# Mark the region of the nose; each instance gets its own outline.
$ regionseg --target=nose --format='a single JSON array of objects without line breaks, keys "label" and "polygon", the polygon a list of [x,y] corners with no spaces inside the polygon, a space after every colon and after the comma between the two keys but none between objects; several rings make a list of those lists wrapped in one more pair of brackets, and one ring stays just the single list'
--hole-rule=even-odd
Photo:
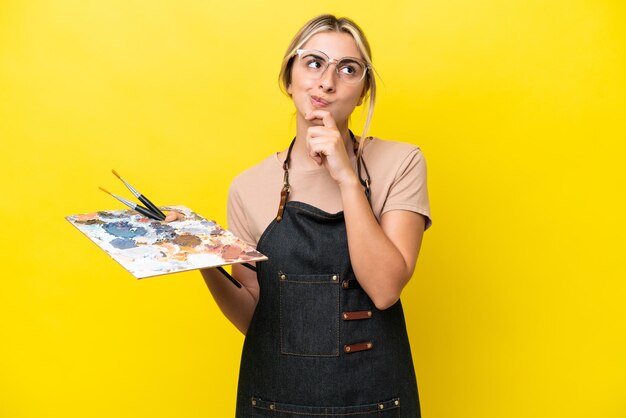
[{"label": "nose", "polygon": [[320,88],[326,92],[332,92],[335,90],[336,78],[337,75],[334,67],[331,69],[332,62],[320,76],[318,83]]}]

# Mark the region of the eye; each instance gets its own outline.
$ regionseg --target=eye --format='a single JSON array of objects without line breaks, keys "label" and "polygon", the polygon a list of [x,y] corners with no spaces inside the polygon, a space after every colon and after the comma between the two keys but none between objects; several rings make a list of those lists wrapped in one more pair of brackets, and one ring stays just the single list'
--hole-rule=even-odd
[{"label": "eye", "polygon": [[302,60],[306,68],[310,70],[316,71],[325,68],[326,64],[326,61],[321,57],[314,55],[306,55],[302,57]]},{"label": "eye", "polygon": [[352,65],[345,65],[340,68],[340,70],[341,72],[347,75],[352,75],[356,73],[357,72],[356,68]]},{"label": "eye", "polygon": [[363,68],[357,63],[351,61],[349,62],[342,62],[338,69],[341,76],[344,76],[350,78],[358,77],[363,73]]},{"label": "eye", "polygon": [[322,62],[318,59],[313,58],[309,58],[306,62],[307,67],[314,69],[317,69],[322,68]]}]

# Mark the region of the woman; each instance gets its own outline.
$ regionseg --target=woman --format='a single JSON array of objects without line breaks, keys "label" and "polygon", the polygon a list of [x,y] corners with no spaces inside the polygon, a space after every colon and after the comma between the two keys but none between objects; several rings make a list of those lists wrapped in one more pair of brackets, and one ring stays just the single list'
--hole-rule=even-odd
[{"label": "woman", "polygon": [[241,362],[236,417],[264,416],[293,417],[347,416],[420,417],[417,387],[399,294],[413,274],[424,231],[430,224],[425,165],[420,149],[412,145],[355,136],[348,128],[349,115],[370,96],[369,112],[363,136],[370,122],[375,99],[375,84],[369,45],[360,28],[349,19],[325,15],[310,20],[295,36],[285,56],[279,77],[297,112],[297,133],[290,146],[236,177],[230,189],[228,211],[229,228],[270,258],[252,270],[242,265],[233,265],[233,275],[244,287],[236,289],[214,269],[202,270],[203,277],[224,314],[246,335]]}]

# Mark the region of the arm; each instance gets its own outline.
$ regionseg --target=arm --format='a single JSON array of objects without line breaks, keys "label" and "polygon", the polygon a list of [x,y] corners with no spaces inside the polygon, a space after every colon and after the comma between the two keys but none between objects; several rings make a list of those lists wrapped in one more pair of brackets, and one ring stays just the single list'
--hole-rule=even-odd
[{"label": "arm", "polygon": [[225,278],[221,272],[214,268],[200,270],[207,286],[223,314],[245,335],[256,307],[259,295],[259,288],[256,273],[249,269],[238,264],[232,266],[232,276],[242,284],[242,288],[238,288]]},{"label": "arm", "polygon": [[[239,264],[232,265],[232,276],[243,286],[240,288],[235,287],[220,271],[215,268],[204,269],[200,270],[206,284],[223,314],[245,335],[255,310],[259,295],[259,287],[256,274],[257,273]],[[167,222],[184,219],[184,215],[176,212],[169,212],[165,220]]]},{"label": "arm", "polygon": [[372,212],[362,188],[355,175],[353,180],[348,180],[340,184],[346,224],[350,257],[353,269],[360,284],[378,309],[385,309],[391,306],[399,299],[401,292],[412,276],[420,249],[425,225],[425,218],[418,213],[402,210],[389,211],[383,214],[380,225]]},{"label": "arm", "polygon": [[382,215],[380,225],[373,214],[356,174],[350,165],[343,139],[329,111],[315,110],[306,115],[306,119],[318,119],[323,121],[324,126],[309,127],[307,134],[307,145],[309,156],[327,169],[340,188],[348,237],[348,244],[352,266],[359,283],[378,309],[385,309],[391,306],[398,300],[401,292],[412,276],[421,245],[426,219],[422,214],[404,210],[392,210]]}]

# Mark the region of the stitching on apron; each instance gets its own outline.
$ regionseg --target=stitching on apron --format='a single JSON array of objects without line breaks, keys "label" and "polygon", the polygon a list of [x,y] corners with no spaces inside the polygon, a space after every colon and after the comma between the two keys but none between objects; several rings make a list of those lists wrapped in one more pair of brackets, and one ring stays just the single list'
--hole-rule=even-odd
[{"label": "stitching on apron", "polygon": [[[270,407],[254,403],[252,408],[264,410],[274,413],[285,413],[293,415],[320,416],[354,416],[363,415],[372,416],[372,414],[377,415],[391,411],[395,412],[394,416],[400,416],[400,410],[401,406],[399,402],[401,398],[393,398],[390,400],[380,402],[366,405],[354,406],[358,408],[363,407],[364,409],[360,411],[348,412],[329,412],[326,410],[335,408],[331,406],[325,407],[312,407],[318,409],[325,409],[325,412],[305,412],[295,411],[291,408],[284,408],[289,405],[268,401],[253,397],[253,401],[262,402],[270,405]],[[300,408],[309,408],[309,406],[291,405],[293,407]],[[383,411],[377,407],[382,404],[386,405]],[[365,407],[371,407],[371,409],[365,409]]]},{"label": "stitching on apron", "polygon": [[324,214],[316,213],[312,211],[302,207],[297,207],[297,210],[305,212],[310,214],[316,216],[326,219],[336,219],[340,217],[331,216],[328,216]]},{"label": "stitching on apron", "polygon": [[[279,282],[279,334],[281,353],[282,354],[305,357],[340,357],[340,352],[339,348],[340,342],[341,324],[340,315],[337,315],[337,342],[335,351],[331,354],[311,354],[293,353],[285,350],[283,344],[282,332],[283,320],[282,311],[283,313],[283,287]],[[285,280],[278,280],[283,283],[314,284],[326,284],[331,285],[335,284],[327,281],[305,282],[283,279]],[[341,289],[340,287],[337,292],[337,312],[340,312],[341,304],[340,305]],[[336,285],[340,285],[341,281],[338,273]]]}]

